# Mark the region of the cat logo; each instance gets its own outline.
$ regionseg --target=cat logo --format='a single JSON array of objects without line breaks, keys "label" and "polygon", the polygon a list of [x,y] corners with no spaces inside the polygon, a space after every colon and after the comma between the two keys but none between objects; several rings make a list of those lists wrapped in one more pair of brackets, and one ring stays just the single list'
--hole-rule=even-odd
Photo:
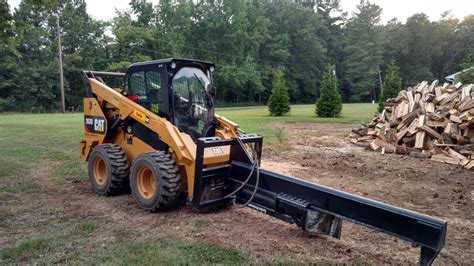
[{"label": "cat logo", "polygon": [[213,149],[212,147],[212,152],[217,155],[223,154],[223,152],[221,148],[219,147],[214,147]]},{"label": "cat logo", "polygon": [[106,120],[102,117],[96,116],[98,117],[92,116],[85,116],[85,120],[84,129],[86,133],[104,134],[106,131],[107,127]]},{"label": "cat logo", "polygon": [[104,132],[104,121],[103,119],[99,119],[95,118],[94,121],[94,129],[95,131]]}]

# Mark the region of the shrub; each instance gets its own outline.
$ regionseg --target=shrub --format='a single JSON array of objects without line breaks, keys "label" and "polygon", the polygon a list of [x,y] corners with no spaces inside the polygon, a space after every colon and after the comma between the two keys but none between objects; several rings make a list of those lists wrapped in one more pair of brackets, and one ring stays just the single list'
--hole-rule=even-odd
[{"label": "shrub", "polygon": [[272,84],[272,90],[271,94],[269,98],[268,105],[270,115],[279,116],[286,114],[290,111],[290,104],[288,91],[285,85],[283,73],[282,69],[275,69],[274,76]]},{"label": "shrub", "polygon": [[342,107],[341,97],[338,90],[334,75],[333,75],[331,66],[328,66],[327,71],[321,85],[320,92],[320,96],[316,102],[316,114],[321,117],[337,117],[341,113]]},{"label": "shrub", "polygon": [[387,99],[396,97],[401,89],[402,89],[402,81],[399,70],[394,61],[395,60],[391,60],[391,62],[389,63],[387,71],[385,76],[385,80],[384,80],[382,93],[379,102],[378,110],[380,113],[383,109],[384,105],[384,103]]}]

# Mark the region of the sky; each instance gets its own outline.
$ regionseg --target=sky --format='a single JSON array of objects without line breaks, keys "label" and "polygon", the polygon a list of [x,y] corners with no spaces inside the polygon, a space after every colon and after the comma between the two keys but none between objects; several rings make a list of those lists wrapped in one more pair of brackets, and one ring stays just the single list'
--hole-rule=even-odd
[{"label": "sky", "polygon": [[[371,0],[371,2],[380,6],[384,9],[381,18],[381,22],[384,23],[395,17],[404,23],[408,17],[414,14],[423,12],[429,16],[431,20],[438,20],[443,12],[450,9],[454,17],[462,19],[465,16],[469,14],[474,14],[474,0]],[[131,0],[86,0],[88,13],[95,19],[106,20],[113,18],[116,10],[124,10],[128,8],[128,4]],[[351,15],[355,10],[356,12],[359,0],[341,0],[341,7]],[[17,7],[21,0],[7,0],[11,8]],[[154,3],[158,3],[160,0],[148,0]]]}]

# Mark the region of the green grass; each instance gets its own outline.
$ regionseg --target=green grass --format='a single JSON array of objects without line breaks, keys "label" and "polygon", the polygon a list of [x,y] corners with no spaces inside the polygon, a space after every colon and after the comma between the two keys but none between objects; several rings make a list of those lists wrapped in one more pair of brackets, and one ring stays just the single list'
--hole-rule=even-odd
[{"label": "green grass", "polygon": [[324,123],[357,123],[370,121],[376,111],[377,105],[369,104],[343,104],[343,108],[340,117],[334,118],[321,118],[316,116],[314,110],[316,105],[292,105],[290,114],[279,117],[269,116],[267,106],[249,107],[221,108],[216,109],[217,114],[224,116],[237,123],[238,123],[241,129],[249,133],[257,133],[263,135],[266,143],[270,143],[279,142],[281,133],[278,128],[269,126],[269,123],[274,122],[301,122]]},{"label": "green grass", "polygon": [[28,261],[39,257],[47,253],[52,252],[54,248],[58,246],[62,243],[62,239],[58,237],[45,236],[35,237],[36,238],[24,239],[20,240],[10,247],[4,248],[0,248],[0,263],[5,262],[5,263],[20,262]]},{"label": "green grass", "polygon": [[[88,243],[84,238],[99,229],[99,225],[94,221],[88,219],[71,224],[67,227],[38,236],[22,239],[7,247],[0,248],[0,264],[18,263],[49,264],[61,263],[74,264],[137,265],[145,265],[208,264],[221,264],[228,265],[243,264],[249,262],[249,255],[234,249],[227,248],[205,243],[190,242],[167,235],[144,240],[122,239],[118,241],[103,240],[98,242]],[[63,248],[81,243],[85,245],[82,249],[64,254]]]},{"label": "green grass", "polygon": [[123,265],[182,265],[221,264],[228,265],[243,264],[248,262],[248,255],[237,250],[220,247],[215,245],[199,243],[186,243],[180,240],[170,238],[165,239],[157,239],[146,241],[131,241],[119,244],[111,242],[103,243],[98,248],[99,252],[90,253],[78,252],[74,253],[67,260],[68,263],[90,264]]},{"label": "green grass", "polygon": [[16,184],[12,186],[0,188],[0,192],[17,193],[36,193],[39,191],[39,187],[37,184],[33,183],[19,183],[21,184]]}]

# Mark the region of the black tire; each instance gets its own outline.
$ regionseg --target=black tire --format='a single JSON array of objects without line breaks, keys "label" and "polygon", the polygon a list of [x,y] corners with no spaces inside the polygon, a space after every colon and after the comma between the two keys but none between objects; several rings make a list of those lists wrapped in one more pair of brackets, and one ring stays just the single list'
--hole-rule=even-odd
[{"label": "black tire", "polygon": [[124,152],[120,147],[114,144],[101,144],[94,147],[89,157],[88,164],[88,172],[92,188],[97,194],[108,196],[121,194],[129,191],[129,164]]},{"label": "black tire", "polygon": [[169,209],[175,206],[179,203],[181,192],[181,176],[175,162],[170,155],[162,151],[154,151],[141,154],[134,160],[131,168],[130,181],[130,185],[132,196],[139,206],[148,211],[153,212],[165,210]]}]

